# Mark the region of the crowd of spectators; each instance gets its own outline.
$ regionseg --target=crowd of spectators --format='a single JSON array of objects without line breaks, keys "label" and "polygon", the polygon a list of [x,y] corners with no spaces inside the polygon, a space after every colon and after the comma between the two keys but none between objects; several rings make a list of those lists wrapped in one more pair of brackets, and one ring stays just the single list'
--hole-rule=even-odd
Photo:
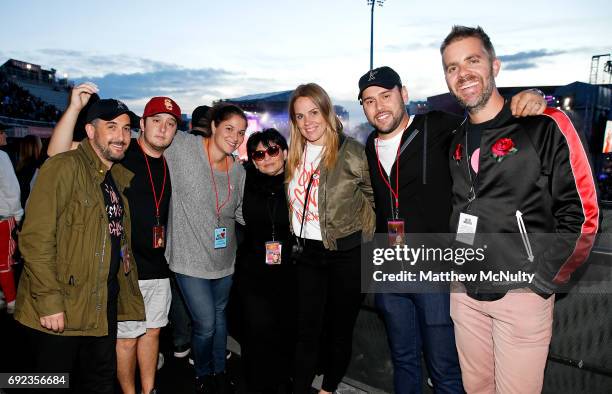
[{"label": "crowd of spectators", "polygon": [[601,171],[598,175],[598,184],[600,195],[600,200],[605,201],[612,201],[612,154],[607,154],[604,161]]},{"label": "crowd of spectators", "polygon": [[0,72],[0,116],[4,116],[21,119],[50,122],[58,122],[61,113],[54,105],[47,104],[38,98],[33,96],[27,91],[8,79],[6,75]]}]

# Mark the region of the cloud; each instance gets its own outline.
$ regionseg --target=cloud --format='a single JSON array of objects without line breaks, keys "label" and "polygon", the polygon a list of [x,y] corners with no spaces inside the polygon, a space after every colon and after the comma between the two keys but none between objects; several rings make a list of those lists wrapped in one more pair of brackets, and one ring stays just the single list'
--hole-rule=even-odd
[{"label": "cloud", "polygon": [[81,77],[78,81],[92,81],[100,87],[103,96],[131,100],[158,95],[168,95],[177,96],[196,92],[201,95],[209,95],[218,93],[217,89],[236,77],[235,73],[225,70],[207,68],[201,69],[190,69],[166,65],[156,70],[147,72],[127,73],[111,73],[98,77]]},{"label": "cloud", "polygon": [[503,66],[504,69],[509,71],[514,70],[520,70],[536,68],[537,66],[535,63],[531,62],[509,62]]},{"label": "cloud", "polygon": [[552,51],[544,49],[536,49],[538,50],[523,51],[512,54],[497,56],[504,64],[504,69],[509,70],[520,70],[536,68],[537,64],[533,60],[551,57],[567,53],[567,50],[556,50]]},{"label": "cloud", "polygon": [[99,53],[57,48],[45,48],[40,50],[0,52],[0,57],[13,58],[38,64],[47,69],[52,68],[58,70],[58,76],[68,73],[68,78],[76,84],[86,81],[92,81],[98,85],[102,97],[106,98],[111,97],[124,100],[129,103],[134,103],[135,108],[139,108],[152,96],[162,95],[173,96],[185,111],[198,105],[207,104],[222,98],[236,97],[255,92],[278,90],[276,80],[226,69],[205,67],[199,68],[190,68],[179,65],[136,56],[117,53]]},{"label": "cloud", "polygon": [[428,43],[416,42],[404,44],[396,45],[393,44],[385,45],[384,49],[388,51],[412,51],[424,49],[439,49],[439,43],[433,41]]},{"label": "cloud", "polygon": [[563,50],[550,51],[545,49],[537,49],[539,50],[524,51],[518,52],[514,54],[498,56],[499,59],[506,62],[515,62],[526,61],[549,56],[554,56],[565,53],[567,52]]}]

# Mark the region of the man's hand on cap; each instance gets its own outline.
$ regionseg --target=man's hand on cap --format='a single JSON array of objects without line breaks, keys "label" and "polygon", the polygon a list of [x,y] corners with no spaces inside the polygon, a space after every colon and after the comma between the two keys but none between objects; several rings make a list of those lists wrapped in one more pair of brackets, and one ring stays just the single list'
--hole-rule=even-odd
[{"label": "man's hand on cap", "polygon": [[72,89],[70,98],[70,102],[69,106],[76,110],[80,111],[87,104],[90,99],[92,94],[99,92],[99,88],[94,83],[90,82],[86,82],[81,84],[80,84]]}]

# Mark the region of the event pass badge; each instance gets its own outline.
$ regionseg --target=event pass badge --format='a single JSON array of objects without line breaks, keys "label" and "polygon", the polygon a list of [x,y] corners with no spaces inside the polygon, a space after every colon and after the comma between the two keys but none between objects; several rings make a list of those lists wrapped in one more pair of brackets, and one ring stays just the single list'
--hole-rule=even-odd
[{"label": "event pass badge", "polygon": [[390,247],[397,246],[401,246],[405,244],[405,225],[404,220],[400,219],[388,219],[388,233],[389,245]]},{"label": "event pass badge", "polygon": [[269,241],[265,243],[265,263],[269,265],[274,265],[281,264],[282,250],[282,243],[278,241]]},{"label": "event pass badge", "polygon": [[462,212],[460,214],[458,226],[457,230],[456,241],[469,245],[473,245],[475,237],[478,219],[478,217],[473,215],[467,214]]},{"label": "event pass badge", "polygon": [[153,226],[153,247],[154,249],[161,248],[165,247],[165,227],[160,225],[155,225],[157,226]]},{"label": "event pass badge", "polygon": [[214,248],[217,249],[226,248],[227,246],[227,228],[225,227],[216,227],[214,230]]},{"label": "event pass badge", "polygon": [[125,276],[126,275],[130,272],[131,268],[131,256],[128,245],[129,244],[125,243],[121,246],[120,252],[120,256],[122,261],[124,272]]}]

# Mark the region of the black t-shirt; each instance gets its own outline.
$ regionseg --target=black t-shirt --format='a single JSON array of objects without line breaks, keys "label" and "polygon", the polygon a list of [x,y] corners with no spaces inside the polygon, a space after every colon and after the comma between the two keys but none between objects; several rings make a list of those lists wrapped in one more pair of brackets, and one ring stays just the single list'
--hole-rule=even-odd
[{"label": "black t-shirt", "polygon": [[106,175],[102,183],[100,184],[105,204],[105,210],[109,221],[108,228],[111,246],[110,251],[110,265],[107,282],[108,289],[109,323],[116,318],[116,307],[119,290],[119,284],[117,279],[117,275],[121,264],[121,258],[120,254],[121,248],[121,242],[124,232],[123,224],[124,210],[123,203],[110,171],[107,171]]},{"label": "black t-shirt", "polygon": [[[159,248],[153,248],[154,237],[153,229],[156,224],[156,207],[151,182],[152,178],[158,202],[161,198],[159,206],[159,224],[165,227],[167,225],[171,191],[170,175],[162,157],[158,158],[147,156],[146,161],[143,152],[140,148],[136,139],[132,139],[122,164],[135,175],[125,193],[129,203],[132,232],[131,236],[133,257],[137,265],[139,280],[169,278],[169,270],[165,255],[165,247]],[[166,172],[164,186],[164,167]],[[149,167],[151,172],[151,178],[149,174]]]}]

